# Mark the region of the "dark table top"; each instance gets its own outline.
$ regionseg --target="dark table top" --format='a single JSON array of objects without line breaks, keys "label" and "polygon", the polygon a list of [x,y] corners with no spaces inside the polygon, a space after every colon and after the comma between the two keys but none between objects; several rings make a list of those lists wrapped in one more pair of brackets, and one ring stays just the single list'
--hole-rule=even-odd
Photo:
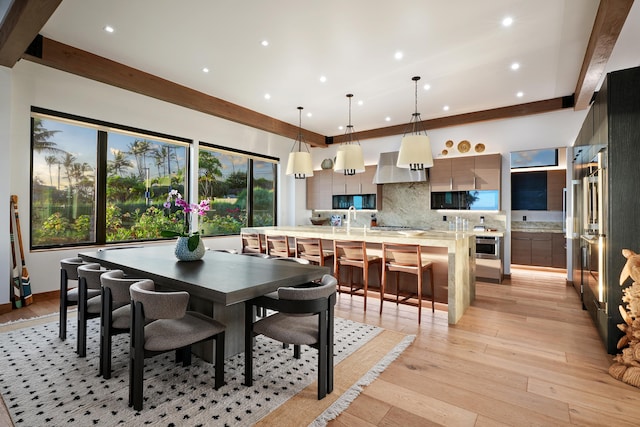
[{"label": "dark table top", "polygon": [[291,286],[298,285],[321,278],[325,274],[330,273],[329,268],[312,265],[302,265],[298,263],[211,251],[207,251],[202,260],[186,262],[176,260],[173,246],[150,246],[146,247],[105,249],[93,252],[82,252],[77,255],[88,262],[96,262],[110,269],[120,269],[131,276],[152,279],[157,283],[172,289],[187,291],[192,295],[226,305],[236,304],[273,291],[282,286]]}]

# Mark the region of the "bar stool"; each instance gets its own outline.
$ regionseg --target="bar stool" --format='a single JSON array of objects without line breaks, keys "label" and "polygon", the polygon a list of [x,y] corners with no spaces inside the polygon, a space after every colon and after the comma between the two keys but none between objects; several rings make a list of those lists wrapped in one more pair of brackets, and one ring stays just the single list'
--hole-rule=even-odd
[{"label": "bar stool", "polygon": [[313,263],[323,266],[326,264],[327,260],[333,257],[333,251],[323,249],[322,239],[318,238],[301,238],[295,237],[295,258],[305,259]]},{"label": "bar stool", "polygon": [[[356,290],[363,289],[364,297],[364,311],[366,311],[367,305],[367,296],[369,281],[369,265],[376,265],[380,271],[382,264],[382,260],[378,255],[367,255],[366,242],[362,241],[346,241],[334,240],[334,274],[338,282],[338,288],[340,291],[340,267],[349,267],[348,272],[348,277],[350,290],[349,292],[352,296]],[[353,276],[353,268],[357,268],[362,269],[362,286],[354,289]]]},{"label": "bar stool", "polygon": [[266,253],[266,249],[263,244],[263,240],[260,234],[254,233],[241,233],[242,247],[241,253]]},{"label": "bar stool", "polygon": [[399,277],[400,273],[407,273],[417,275],[418,320],[421,324],[422,293],[423,281],[423,272],[428,271],[431,290],[432,313],[435,311],[435,302],[434,283],[433,262],[423,259],[420,245],[383,243],[382,249],[383,255],[383,267],[380,294],[380,314],[382,314],[382,308],[386,286],[387,286],[388,272],[396,272],[396,304],[399,304]]},{"label": "bar stool", "polygon": [[60,302],[59,321],[59,337],[62,341],[66,340],[67,322],[67,308],[78,304],[78,289],[77,287],[69,289],[69,280],[78,281],[78,273],[77,268],[85,262],[80,258],[65,258],[60,261],[60,291],[59,298]]},{"label": "bar stool", "polygon": [[295,253],[294,249],[290,247],[288,237],[283,235],[271,236],[273,235],[266,235],[266,244],[267,254],[273,257],[294,257]]}]

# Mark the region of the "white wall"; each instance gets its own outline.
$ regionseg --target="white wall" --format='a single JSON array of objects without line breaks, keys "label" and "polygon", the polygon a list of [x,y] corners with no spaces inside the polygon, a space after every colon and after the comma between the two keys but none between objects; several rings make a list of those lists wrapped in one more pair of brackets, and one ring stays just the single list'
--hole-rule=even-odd
[{"label": "white wall", "polygon": [[[291,143],[289,139],[171,104],[22,60],[17,63],[13,69],[0,68],[0,139],[6,155],[0,156],[0,174],[10,185],[1,187],[0,197],[8,203],[9,194],[19,195],[23,239],[27,247],[30,240],[28,221],[29,216],[30,168],[30,107],[35,106],[90,118],[215,144],[280,158],[283,162],[281,170],[285,170],[287,158]],[[55,250],[30,252],[25,254],[34,294],[59,289],[59,260],[65,257],[76,256],[78,248],[67,250]],[[297,198],[305,196],[297,191],[292,177],[280,176],[279,181],[279,192],[278,223],[284,225],[292,225],[295,220],[294,211],[288,208],[292,204],[299,204]],[[7,209],[0,210],[0,238],[2,250],[0,273],[9,278],[8,263],[9,236]],[[230,247],[240,247],[239,237],[206,239],[206,245],[213,248]],[[9,302],[8,279],[0,283],[0,304]]]},{"label": "white wall", "polygon": [[[4,175],[4,182],[8,182],[11,148],[9,143],[11,132],[10,110],[11,102],[11,69],[0,66],[0,145],[3,154],[0,157],[0,174]],[[0,304],[10,302],[9,291],[11,272],[11,261],[9,239],[9,213],[8,204],[10,193],[10,186],[6,185],[0,185],[0,200],[4,200],[5,209],[0,209],[0,241],[7,242],[0,245],[0,276],[6,279],[0,279]]]}]

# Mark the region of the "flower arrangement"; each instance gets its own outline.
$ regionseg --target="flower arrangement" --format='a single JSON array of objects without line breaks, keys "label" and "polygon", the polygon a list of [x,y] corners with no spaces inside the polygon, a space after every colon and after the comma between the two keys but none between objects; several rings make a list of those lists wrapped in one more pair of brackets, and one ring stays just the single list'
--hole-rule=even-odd
[{"label": "flower arrangement", "polygon": [[210,203],[209,199],[204,199],[198,204],[190,204],[183,199],[181,194],[177,190],[173,189],[169,193],[166,201],[163,206],[167,209],[171,209],[171,202],[175,197],[175,206],[183,210],[184,219],[183,230],[179,232],[176,231],[166,230],[161,231],[161,237],[188,237],[188,247],[190,251],[194,251],[198,246],[200,239],[200,234],[199,230],[193,231],[191,229],[189,218],[192,213],[196,213],[200,216],[204,216],[210,208]]}]

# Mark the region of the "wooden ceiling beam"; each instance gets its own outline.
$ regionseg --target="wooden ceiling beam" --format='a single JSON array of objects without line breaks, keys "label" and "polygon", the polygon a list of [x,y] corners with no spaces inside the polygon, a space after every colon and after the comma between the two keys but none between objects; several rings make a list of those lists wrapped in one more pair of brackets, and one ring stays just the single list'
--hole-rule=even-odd
[{"label": "wooden ceiling beam", "polygon": [[9,7],[5,15],[0,24],[0,65],[12,68],[19,59],[63,0],[14,0]]},{"label": "wooden ceiling beam", "polygon": [[[432,119],[422,120],[420,124],[424,130],[429,130],[462,125],[485,121],[505,119],[520,117],[535,114],[540,114],[573,107],[573,96],[562,97],[510,106]],[[353,132],[353,139],[361,140],[405,134],[409,127],[409,123],[400,125],[397,125],[381,128],[357,132]],[[347,142],[349,138],[346,134],[333,136],[333,144]]]},{"label": "wooden ceiling beam", "polygon": [[[91,53],[41,36],[38,42],[38,49],[33,49],[23,55],[25,59],[47,66],[167,102],[289,138],[296,139],[299,133],[299,128],[293,125],[187,87]],[[326,147],[325,136],[303,129],[302,134],[308,144],[319,147]]]},{"label": "wooden ceiling beam", "polygon": [[634,0],[601,0],[598,9],[575,90],[575,110],[582,110],[589,107],[594,93],[604,74],[606,66],[621,31],[632,6]]}]

